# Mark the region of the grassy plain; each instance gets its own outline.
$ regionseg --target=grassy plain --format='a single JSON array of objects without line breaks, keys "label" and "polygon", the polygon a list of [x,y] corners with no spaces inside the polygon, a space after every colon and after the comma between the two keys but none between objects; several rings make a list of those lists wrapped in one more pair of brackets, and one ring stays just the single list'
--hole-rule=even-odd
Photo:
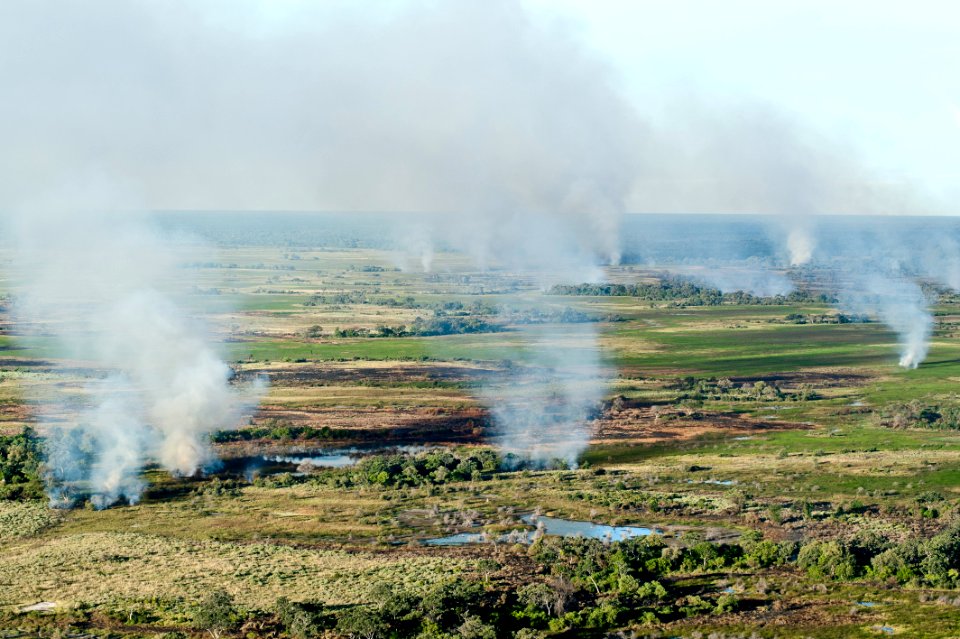
[{"label": "grassy plain", "polygon": [[[533,309],[572,310],[589,315],[610,373],[607,401],[592,426],[596,435],[578,470],[497,472],[478,479],[414,487],[340,485],[326,481],[285,484],[239,481],[222,491],[212,478],[173,479],[154,469],[145,476],[151,486],[141,504],[51,513],[38,503],[0,507],[0,626],[48,632],[54,627],[139,637],[174,630],[196,634],[190,612],[211,588],[222,587],[247,611],[269,611],[279,596],[332,608],[372,604],[371,594],[380,583],[421,593],[443,581],[482,573],[485,560],[497,561],[492,582],[515,583],[543,578],[526,572],[528,548],[505,543],[456,548],[421,546],[426,538],[467,530],[498,530],[518,526],[520,514],[537,512],[584,521],[661,526],[673,544],[694,544],[700,535],[733,537],[754,529],[774,541],[834,540],[868,530],[898,541],[932,535],[960,516],[960,431],[884,427],[880,415],[891,404],[915,401],[945,407],[960,407],[960,340],[956,339],[959,307],[940,305],[929,359],[916,371],[899,370],[896,336],[880,324],[794,324],[787,316],[830,314],[830,306],[814,304],[698,307],[626,297],[552,296],[522,277],[499,271],[478,273],[460,256],[439,256],[433,275],[399,271],[389,253],[367,250],[292,251],[273,248],[224,249],[218,261],[192,270],[199,291],[189,304],[213,313],[224,356],[243,374],[266,374],[272,384],[250,426],[328,426],[342,434],[323,441],[279,440],[267,444],[309,447],[353,440],[361,430],[372,440],[395,438],[407,425],[419,443],[487,445],[489,391],[506,372],[535,364],[534,344],[543,333],[538,324],[508,323],[503,332],[401,337],[341,337],[338,330],[406,326],[445,309],[508,308],[502,317],[523,317]],[[676,577],[677,587],[700,593],[735,592],[742,602],[739,611],[631,624],[637,636],[736,636],[789,637],[960,636],[960,592],[919,585],[905,589],[881,579],[819,580],[792,564],[771,570],[708,571]],[[54,365],[57,353],[48,341],[0,334],[0,429],[28,422],[31,398],[73,379]],[[630,266],[611,269],[610,280],[633,281],[657,274]],[[694,393],[697,383],[729,379],[737,393]],[[57,612],[20,614],[16,610],[39,601],[55,602]],[[552,325],[551,338],[562,341],[576,336],[562,325]],[[239,455],[233,444],[223,444],[221,454]],[[452,437],[451,423],[471,425]],[[69,365],[83,369],[80,356]]]}]

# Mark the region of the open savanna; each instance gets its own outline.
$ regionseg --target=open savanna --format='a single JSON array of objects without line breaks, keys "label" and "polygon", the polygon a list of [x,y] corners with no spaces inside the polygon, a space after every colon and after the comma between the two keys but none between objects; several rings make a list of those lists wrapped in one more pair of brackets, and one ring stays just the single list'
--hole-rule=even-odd
[{"label": "open savanna", "polygon": [[[706,541],[737,543],[756,531],[773,544],[839,542],[870,531],[898,543],[931,537],[957,520],[960,479],[960,432],[945,427],[889,426],[890,407],[913,402],[943,410],[960,407],[960,308],[948,301],[939,305],[929,359],[918,370],[900,370],[897,337],[881,324],[797,324],[795,317],[831,315],[836,309],[817,303],[693,306],[677,300],[557,295],[507,270],[477,271],[462,255],[438,254],[431,274],[399,270],[396,255],[377,250],[224,247],[217,259],[188,269],[199,293],[184,303],[211,316],[221,354],[244,381],[261,374],[269,382],[256,412],[241,427],[257,436],[217,443],[216,450],[233,461],[269,452],[374,443],[456,445],[460,455],[495,444],[490,408],[523,392],[513,375],[542,366],[536,353],[551,343],[569,353],[596,347],[607,376],[602,404],[589,416],[592,440],[576,469],[490,469],[462,478],[379,483],[379,477],[353,477],[348,469],[257,477],[256,466],[179,479],[151,467],[143,501],[102,510],[51,511],[38,501],[0,507],[0,628],[140,636],[176,631],[200,637],[193,615],[204,596],[221,587],[250,618],[270,617],[278,596],[324,608],[329,617],[323,632],[337,634],[332,618],[351,607],[374,608],[379,585],[421,596],[439,584],[475,578],[498,597],[530,583],[548,583],[550,565],[536,564],[530,547],[503,542],[461,548],[422,546],[426,539],[456,533],[530,529],[519,517],[533,513],[609,524],[654,526],[663,532],[670,554]],[[622,624],[637,636],[734,636],[789,637],[960,636],[957,588],[860,574],[846,579],[824,576],[799,565],[795,556],[783,565],[691,566],[658,577],[672,594],[657,605],[674,609]],[[11,434],[24,425],[71,424],[71,407],[42,408],[37,401],[55,391],[82,398],[83,352],[65,361],[52,342],[4,323],[0,341],[0,433]],[[500,330],[431,336],[402,334],[417,321],[451,316],[482,317]],[[726,593],[740,600],[734,611],[679,614],[689,596],[714,602]],[[614,282],[655,281],[656,272],[612,266],[607,275]],[[559,625],[533,636],[605,636],[606,629]],[[50,614],[15,612],[42,600],[57,604]],[[604,583],[587,583],[581,598],[600,596]],[[584,342],[583,322],[595,330],[597,343]],[[272,636],[294,636],[277,625]]]}]

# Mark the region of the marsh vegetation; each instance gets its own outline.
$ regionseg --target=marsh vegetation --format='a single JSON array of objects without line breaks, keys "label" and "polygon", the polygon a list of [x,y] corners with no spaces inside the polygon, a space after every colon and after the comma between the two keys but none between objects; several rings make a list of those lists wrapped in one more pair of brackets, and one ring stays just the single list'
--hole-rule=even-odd
[{"label": "marsh vegetation", "polygon": [[[14,386],[72,383],[45,363],[41,340],[7,350],[2,380],[5,431],[0,442],[0,601],[3,627],[25,633],[129,636],[420,637],[604,636],[619,630],[638,637],[870,637],[887,628],[902,636],[937,637],[957,633],[960,451],[954,378],[960,377],[960,347],[951,338],[960,325],[960,308],[941,303],[928,365],[912,371],[897,369],[895,339],[880,323],[841,320],[820,293],[756,299],[714,294],[673,281],[620,291],[557,287],[545,292],[507,273],[473,274],[451,257],[450,276],[428,277],[395,269],[386,254],[371,250],[290,251],[244,247],[218,267],[229,284],[216,295],[235,330],[224,344],[239,379],[265,374],[272,384],[249,424],[210,436],[224,466],[195,477],[173,477],[151,466],[144,474],[147,488],[140,503],[62,511],[48,509],[42,497],[44,466],[37,431],[23,429],[27,405]],[[585,321],[595,325],[611,372],[607,394],[588,416],[593,441],[574,466],[563,460],[531,465],[496,448],[496,426],[487,406],[521,391],[497,381],[540,366],[527,347],[544,322],[561,328],[550,334],[564,340],[563,326]],[[652,534],[629,539],[560,537],[537,528],[536,518],[648,529]],[[411,330],[429,320],[490,322],[497,330]],[[356,459],[340,468],[308,463],[309,457],[335,450],[358,450]],[[256,470],[247,461],[267,455],[303,461]],[[612,280],[658,277],[627,266],[608,269]],[[459,534],[486,542],[453,546],[427,543]],[[50,609],[20,612],[39,602],[52,602]]]}]

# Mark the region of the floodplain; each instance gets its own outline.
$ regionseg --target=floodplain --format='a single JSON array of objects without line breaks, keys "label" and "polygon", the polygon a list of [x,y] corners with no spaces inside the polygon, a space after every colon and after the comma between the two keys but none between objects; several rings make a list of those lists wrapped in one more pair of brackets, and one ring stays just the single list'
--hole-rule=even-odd
[{"label": "floodplain", "polygon": [[[378,248],[225,245],[214,263],[192,265],[197,307],[211,316],[222,355],[242,381],[260,376],[270,381],[258,407],[239,430],[214,433],[213,446],[222,463],[195,477],[173,477],[153,466],[144,473],[147,488],[140,503],[51,511],[29,477],[15,477],[8,468],[25,449],[23,427],[44,431],[32,399],[47,386],[77,384],[85,372],[82,356],[64,366],[41,336],[18,336],[5,303],[0,349],[0,426],[4,439],[4,501],[0,503],[0,627],[6,636],[57,636],[496,637],[947,637],[960,635],[960,299],[941,294],[928,359],[915,371],[898,368],[897,336],[878,321],[844,322],[835,306],[814,296],[705,299],[706,286],[686,297],[667,287],[659,298],[544,287],[503,267],[481,271],[461,254],[438,252],[428,274],[407,267],[394,251]],[[589,444],[573,465],[559,458],[536,466],[509,460],[492,408],[523,393],[512,372],[540,367],[535,346],[546,334],[565,349],[597,348],[604,367],[603,400],[588,417]],[[654,533],[629,539],[564,537],[542,531],[537,518],[648,528]],[[670,265],[606,267],[606,282],[659,285],[673,281]],[[310,457],[332,449],[350,449],[357,459],[335,468],[309,463],[264,463],[265,456]],[[465,533],[466,544],[434,545],[427,541]],[[581,344],[583,324],[593,327],[598,340]]]}]

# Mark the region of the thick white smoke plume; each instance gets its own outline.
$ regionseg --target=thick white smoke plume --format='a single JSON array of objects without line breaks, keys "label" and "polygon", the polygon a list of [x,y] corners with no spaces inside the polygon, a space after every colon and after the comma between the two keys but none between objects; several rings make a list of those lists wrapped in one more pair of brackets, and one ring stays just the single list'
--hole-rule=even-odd
[{"label": "thick white smoke plume", "polygon": [[[79,388],[61,384],[56,396],[41,397],[41,419],[49,444],[47,450],[51,503],[66,506],[87,495],[96,507],[105,507],[121,499],[136,503],[144,487],[140,474],[148,460],[155,460],[172,473],[191,476],[212,460],[208,436],[213,430],[234,427],[252,396],[252,389],[237,391],[228,384],[232,373],[211,347],[209,329],[188,314],[185,306],[184,274],[177,264],[189,254],[166,241],[136,214],[85,208],[89,187],[84,192],[45,198],[18,210],[13,231],[17,240],[16,313],[22,330],[41,347],[60,356],[62,373],[67,379],[78,377]],[[55,424],[65,419],[76,424],[62,429]]]},{"label": "thick white smoke plume", "polygon": [[869,273],[854,279],[851,288],[842,292],[840,296],[841,307],[853,312],[875,316],[897,334],[900,351],[899,366],[908,369],[915,369],[927,358],[933,326],[933,319],[929,309],[930,303],[920,286],[906,278],[896,278],[876,273]]},{"label": "thick white smoke plume", "polygon": [[789,262],[791,266],[801,266],[808,263],[812,259],[814,250],[814,240],[812,235],[806,225],[795,225],[788,233],[786,243],[789,256]]},{"label": "thick white smoke plume", "polygon": [[[36,70],[27,78],[18,66],[0,64],[0,85],[21,86],[0,104],[0,121],[19,122],[6,136],[0,170],[21,177],[0,183],[0,204],[36,193],[91,162],[113,179],[134,183],[151,209],[319,209],[443,211],[429,228],[413,232],[409,247],[420,267],[430,270],[435,240],[465,250],[481,268],[508,268],[546,286],[554,282],[596,280],[599,263],[616,263],[621,255],[619,225],[640,160],[644,127],[616,87],[611,71],[578,43],[567,25],[549,19],[534,21],[518,1],[504,0],[428,4],[402,3],[374,18],[346,4],[298,4],[287,18],[271,23],[268,3],[106,2],[93,8],[40,1],[0,7],[0,56],[9,45]],[[203,380],[163,379],[165,368],[131,360],[125,344],[102,345],[100,363],[126,369],[120,385],[170,388],[178,400],[222,402],[215,383],[196,397],[174,389],[199,387],[222,376],[213,359],[189,349],[188,366]],[[197,426],[166,417],[179,403],[163,395],[148,395],[143,404],[163,443],[148,442],[172,469],[190,470],[203,455],[189,435]],[[123,289],[124,304],[88,321],[117,321],[116,332],[128,331],[144,308],[161,309],[150,335],[183,330],[138,283],[154,281],[148,276]],[[574,382],[550,383],[573,421],[602,396],[602,388],[585,396]],[[600,376],[589,358],[573,369],[590,379]],[[570,375],[570,371],[532,364],[538,375]],[[125,271],[128,255],[109,264],[109,271]],[[546,339],[534,341],[526,350],[553,349]],[[579,341],[597,347],[592,328]],[[206,404],[192,409],[206,425]],[[565,359],[545,352],[529,361]],[[522,427],[504,416],[503,430]],[[116,402],[107,413],[113,414],[126,404]]]},{"label": "thick white smoke plume", "polygon": [[536,327],[524,331],[526,350],[523,363],[507,373],[501,383],[487,388],[484,394],[489,404],[498,429],[497,442],[506,451],[538,464],[548,464],[557,460],[575,467],[592,434],[591,424],[605,395],[610,372],[603,361],[597,342],[597,329],[593,324],[568,324],[564,327]]},{"label": "thick white smoke plume", "polygon": [[[770,107],[694,100],[687,92],[663,108],[627,104],[610,69],[581,45],[574,30],[513,0],[388,3],[372,11],[366,3],[197,0],[193,2],[12,0],[0,3],[0,140],[0,209],[31,198],[82,169],[97,167],[115,182],[133,184],[142,196],[140,208],[194,210],[332,210],[427,211],[439,214],[435,224],[410,235],[408,263],[430,270],[436,241],[467,251],[481,267],[523,272],[541,285],[597,279],[600,265],[620,261],[622,211],[771,213],[780,217],[792,264],[805,264],[817,255],[810,216],[829,213],[902,212],[901,199],[850,155],[847,145],[816,136]],[[110,384],[113,401],[96,409],[122,423],[135,405],[145,412],[131,421],[151,425],[121,448],[153,451],[173,470],[190,471],[206,454],[195,438],[230,395],[221,392],[225,370],[189,336],[197,334],[164,288],[153,285],[171,271],[164,264],[129,267],[156,253],[143,233],[94,221],[53,221],[33,234],[41,284],[52,286],[35,317],[48,318],[42,305],[67,292],[79,297],[60,308],[75,310],[81,327],[107,326],[119,333],[150,325],[152,334],[142,336],[153,360],[144,363],[118,343],[82,340],[99,366],[124,369]],[[603,390],[584,395],[576,385],[558,378],[554,386],[580,416]],[[155,336],[183,339],[186,371],[174,374],[153,364],[175,350]],[[105,495],[137,492],[127,473],[103,478]],[[591,380],[601,372],[588,358],[572,368]],[[542,372],[567,359],[560,353],[542,353]],[[101,281],[77,276],[93,264],[110,276]],[[534,340],[529,349],[547,349],[552,339]],[[577,342],[597,343],[586,328]],[[45,240],[63,248],[63,255],[42,245]],[[118,451],[117,467],[129,466]]]}]

